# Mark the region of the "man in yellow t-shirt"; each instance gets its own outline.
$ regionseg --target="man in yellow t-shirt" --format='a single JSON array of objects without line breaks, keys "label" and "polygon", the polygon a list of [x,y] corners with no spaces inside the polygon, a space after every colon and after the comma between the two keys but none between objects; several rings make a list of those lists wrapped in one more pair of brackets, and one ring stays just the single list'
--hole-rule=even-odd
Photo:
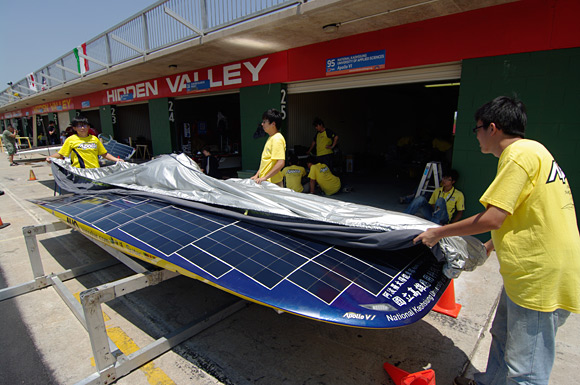
[{"label": "man in yellow t-shirt", "polygon": [[341,187],[340,179],[332,173],[327,165],[322,163],[315,163],[315,159],[312,157],[308,157],[307,164],[310,170],[308,176],[310,180],[309,192],[313,194],[316,192],[316,184],[318,184],[325,195],[332,195],[338,192]]},{"label": "man in yellow t-shirt", "polygon": [[281,172],[285,164],[286,143],[283,135],[278,131],[282,121],[281,113],[275,109],[269,109],[262,115],[262,126],[269,137],[265,145],[261,156],[261,160],[259,169],[255,175],[250,178],[260,185],[265,180],[283,187],[283,176]]},{"label": "man in yellow t-shirt", "polygon": [[96,168],[100,167],[98,157],[101,156],[107,159],[115,162],[124,160],[116,158],[107,152],[103,145],[97,137],[89,134],[89,124],[86,118],[80,117],[72,121],[72,126],[76,133],[67,138],[60,150],[56,153],[46,158],[47,163],[53,158],[63,159],[70,156],[72,166],[79,168]]},{"label": "man in yellow t-shirt", "polygon": [[441,225],[457,222],[462,216],[465,209],[464,198],[463,193],[455,188],[455,184],[458,178],[458,172],[454,169],[444,173],[441,181],[442,187],[437,188],[432,194],[429,201],[422,195],[415,198],[412,201],[404,212],[413,215],[420,211],[425,219]]},{"label": "man in yellow t-shirt", "polygon": [[482,106],[475,114],[476,126],[473,130],[476,134],[482,153],[489,153],[499,158],[496,177],[479,200],[486,209],[479,214],[447,226],[432,228],[416,237],[415,241],[433,247],[442,237],[476,234],[491,231],[492,239],[485,244],[488,251],[496,250],[504,285],[491,330],[493,338],[486,371],[475,375],[474,381],[460,376],[454,380],[456,385],[488,384],[493,383],[548,384],[555,355],[555,337],[557,329],[563,324],[571,312],[580,313],[580,240],[571,189],[565,174],[545,147],[536,141],[524,139],[527,117],[523,103],[506,97],[499,97]]},{"label": "man in yellow t-shirt", "polygon": [[317,163],[322,163],[328,165],[331,170],[333,169],[334,150],[338,143],[338,136],[331,130],[326,128],[323,121],[318,117],[313,120],[313,125],[317,133],[314,137],[310,147],[307,153],[310,155],[314,147],[316,147],[316,159]]},{"label": "man in yellow t-shirt", "polygon": [[306,172],[303,166],[298,165],[298,158],[294,155],[290,157],[290,166],[286,167],[282,169],[282,173],[284,177],[286,187],[300,193],[304,190],[302,182],[302,178],[306,176]]}]

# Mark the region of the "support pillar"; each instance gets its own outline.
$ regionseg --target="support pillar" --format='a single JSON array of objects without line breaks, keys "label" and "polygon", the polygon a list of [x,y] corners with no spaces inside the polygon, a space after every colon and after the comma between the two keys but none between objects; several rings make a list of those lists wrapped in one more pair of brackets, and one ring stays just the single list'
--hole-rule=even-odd
[{"label": "support pillar", "polygon": [[270,108],[274,108],[281,111],[284,119],[282,125],[279,129],[282,134],[286,136],[287,126],[285,118],[287,114],[286,105],[287,98],[286,85],[281,83],[242,88],[240,91],[240,108],[241,130],[242,170],[258,170],[263,147],[267,139],[267,135],[261,138],[254,139],[253,136],[262,121],[261,117],[264,112]]},{"label": "support pillar", "polygon": [[115,137],[115,134],[117,123],[116,106],[112,105],[106,105],[99,108],[100,119],[101,123],[101,130],[102,134],[106,135],[110,135],[111,137]]},{"label": "support pillar", "polygon": [[151,127],[152,153],[153,155],[168,154],[173,152],[177,147],[177,141],[174,114],[174,100],[171,98],[161,98],[157,99],[153,99],[149,101],[149,116]]}]

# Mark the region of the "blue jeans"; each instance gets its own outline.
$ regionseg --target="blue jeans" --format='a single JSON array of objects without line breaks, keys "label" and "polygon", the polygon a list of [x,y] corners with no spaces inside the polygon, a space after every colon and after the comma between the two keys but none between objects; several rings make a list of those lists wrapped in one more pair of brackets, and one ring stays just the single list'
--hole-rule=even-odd
[{"label": "blue jeans", "polygon": [[447,210],[446,201],[442,198],[437,199],[435,204],[435,208],[430,204],[424,196],[419,196],[412,201],[404,212],[405,213],[413,215],[420,211],[425,219],[438,224],[446,224],[449,222],[449,218]]},{"label": "blue jeans", "polygon": [[492,339],[487,365],[486,372],[474,374],[474,380],[481,385],[548,385],[549,379],[555,356],[555,339],[558,328],[564,324],[571,312],[561,309],[551,312],[540,312],[521,307],[510,300],[503,288],[491,329]]}]

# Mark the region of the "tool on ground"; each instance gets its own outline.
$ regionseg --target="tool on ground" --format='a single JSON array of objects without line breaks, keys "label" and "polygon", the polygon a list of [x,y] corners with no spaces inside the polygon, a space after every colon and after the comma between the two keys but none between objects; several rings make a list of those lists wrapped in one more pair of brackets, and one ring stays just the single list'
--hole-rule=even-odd
[{"label": "tool on ground", "polygon": [[409,373],[390,364],[385,362],[383,366],[389,375],[396,385],[436,385],[435,378],[435,374],[434,370],[430,369],[417,372],[413,373]]}]

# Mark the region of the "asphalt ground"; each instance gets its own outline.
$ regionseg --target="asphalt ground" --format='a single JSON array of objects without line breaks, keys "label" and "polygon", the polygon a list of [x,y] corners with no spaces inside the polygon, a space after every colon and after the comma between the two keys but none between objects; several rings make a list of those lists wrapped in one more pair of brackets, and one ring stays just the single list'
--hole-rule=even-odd
[{"label": "asphalt ground", "polygon": [[[435,370],[437,384],[450,384],[456,375],[484,370],[490,341],[489,328],[501,288],[497,262],[493,253],[488,261],[473,272],[463,273],[455,282],[455,301],[463,306],[457,319],[432,312],[419,322],[403,328],[384,330],[355,329],[323,323],[287,314],[279,314],[263,306],[251,304],[122,378],[116,383],[137,385],[160,384],[394,384],[382,366],[386,361],[409,373],[429,368]],[[52,287],[0,302],[0,384],[75,384],[96,371],[88,334]],[[236,301],[236,297],[195,280],[180,276],[111,301],[103,306],[108,335],[125,354],[141,348],[197,318],[206,316],[222,306]],[[0,198],[0,220],[11,225],[0,230],[0,288],[16,285],[33,279],[21,227],[55,222],[56,218],[27,200],[53,196],[53,183],[49,166],[43,162],[21,161],[19,166],[10,167],[3,156],[0,161],[0,190],[6,191]],[[45,272],[57,272],[85,263],[110,259],[109,254],[77,232],[68,229],[38,236],[39,248]],[[557,339],[557,355],[550,385],[575,384],[575,367],[580,358],[580,316],[573,314],[559,332]],[[396,203],[403,187],[355,181],[354,192],[335,198],[384,206],[396,210],[405,208]],[[133,275],[128,267],[117,265],[64,282],[71,293],[77,294],[87,289]],[[36,180],[29,180],[32,171]]]}]

